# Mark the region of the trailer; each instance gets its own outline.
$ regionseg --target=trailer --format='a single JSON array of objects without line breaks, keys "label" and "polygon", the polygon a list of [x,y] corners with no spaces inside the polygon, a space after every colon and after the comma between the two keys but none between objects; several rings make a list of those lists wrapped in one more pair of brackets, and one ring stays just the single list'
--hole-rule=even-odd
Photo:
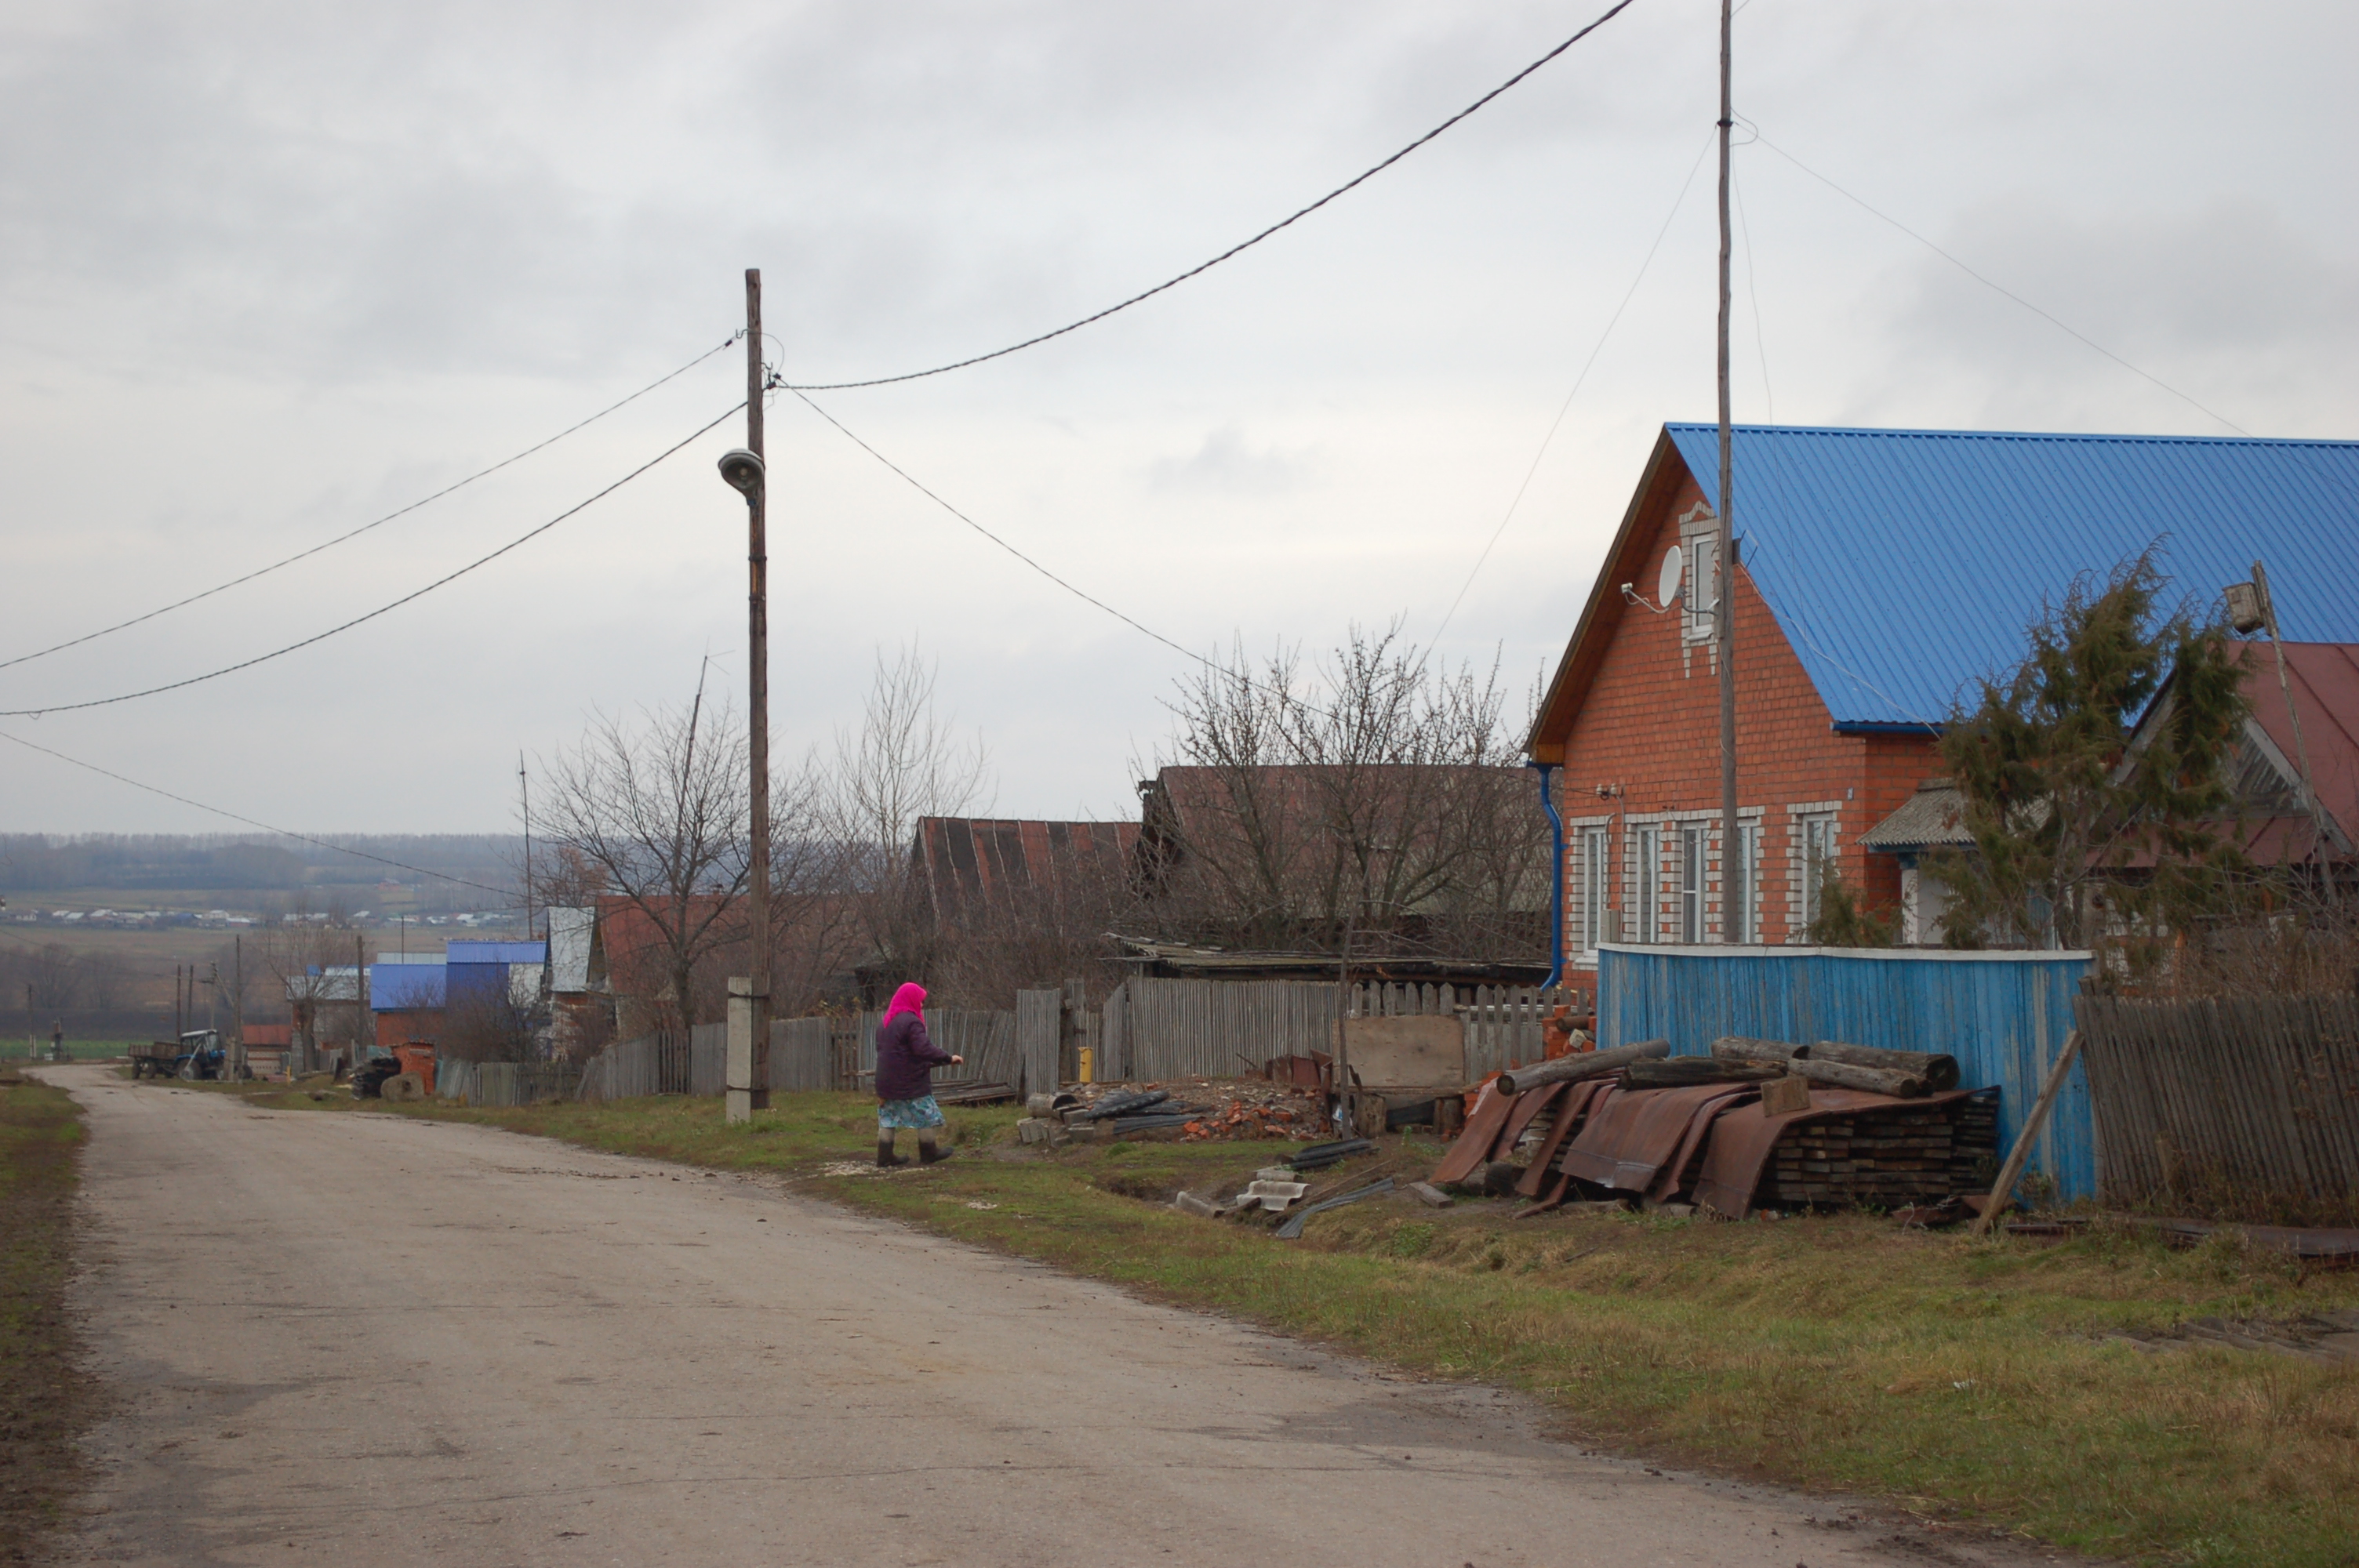
[{"label": "trailer", "polygon": [[227,1054],[217,1031],[202,1030],[183,1033],[179,1043],[157,1042],[129,1047],[135,1078],[170,1076],[188,1081],[212,1081],[227,1076]]}]

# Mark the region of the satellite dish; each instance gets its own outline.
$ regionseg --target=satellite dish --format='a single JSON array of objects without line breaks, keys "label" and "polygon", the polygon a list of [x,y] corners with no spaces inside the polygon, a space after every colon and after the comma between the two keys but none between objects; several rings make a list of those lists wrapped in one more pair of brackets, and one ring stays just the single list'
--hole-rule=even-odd
[{"label": "satellite dish", "polygon": [[1684,579],[1684,560],[1682,549],[1675,544],[1667,552],[1658,580],[1657,603],[1666,609],[1681,594]]}]

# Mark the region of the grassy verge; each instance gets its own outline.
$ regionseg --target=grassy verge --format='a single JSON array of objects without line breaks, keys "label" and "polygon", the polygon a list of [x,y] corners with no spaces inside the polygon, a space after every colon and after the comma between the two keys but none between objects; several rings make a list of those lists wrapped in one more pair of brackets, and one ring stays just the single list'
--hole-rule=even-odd
[{"label": "grassy verge", "polygon": [[74,1442],[93,1410],[92,1390],[72,1360],[72,1334],[63,1303],[71,1260],[72,1212],[82,1128],[76,1109],[64,1091],[0,1074],[0,1562],[33,1562],[37,1541],[52,1527],[79,1475]]},{"label": "grassy verge", "polygon": [[[414,1112],[498,1125],[617,1152],[788,1175],[838,1201],[1180,1303],[1217,1309],[1428,1374],[1523,1389],[1552,1402],[1582,1438],[1753,1477],[1880,1497],[1927,1518],[2013,1531],[2086,1552],[2196,1564],[2321,1565],[2359,1563],[2359,1369],[2212,1346],[2143,1351],[2119,1339],[2203,1316],[2283,1319],[2359,1305],[2359,1273],[2310,1271],[2221,1242],[2177,1252],[2127,1231],[2099,1231],[2062,1244],[1906,1232],[1865,1215],[1734,1226],[1621,1214],[1575,1214],[1510,1225],[1505,1205],[1475,1200],[1443,1212],[1383,1200],[1313,1217],[1304,1242],[1279,1243],[1263,1230],[1180,1217],[1163,1205],[1175,1188],[1212,1189],[1245,1178],[1282,1145],[1115,1144],[1038,1153],[1011,1147],[1012,1109],[951,1112],[964,1157],[933,1170],[881,1176],[854,1163],[874,1146],[871,1106],[851,1096],[798,1095],[743,1130],[724,1127],[717,1101],[676,1099],[509,1110],[429,1108]],[[1431,1161],[1440,1147],[1411,1142],[1388,1152],[1396,1165]],[[335,1104],[282,1088],[262,1098],[293,1108]]]}]

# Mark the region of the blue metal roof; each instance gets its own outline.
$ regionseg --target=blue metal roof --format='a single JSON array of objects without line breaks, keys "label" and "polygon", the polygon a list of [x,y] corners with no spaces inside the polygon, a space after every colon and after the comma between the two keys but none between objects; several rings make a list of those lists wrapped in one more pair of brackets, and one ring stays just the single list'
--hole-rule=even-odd
[{"label": "blue metal roof", "polygon": [[[2359,642],[2359,442],[1738,426],[1733,434],[1734,514],[1743,560],[1841,729],[1939,723],[1978,677],[2009,671],[2024,654],[2024,630],[2083,572],[2104,574],[2152,544],[2177,592],[2212,602],[2225,585],[2248,579],[2256,557],[2267,564],[2282,634],[2289,641]],[[1718,506],[1718,427],[1671,423],[1665,431],[1712,504]]]},{"label": "blue metal roof", "polygon": [[390,1011],[443,1008],[446,1004],[446,968],[440,964],[378,964],[368,967],[369,1004],[372,1011]]},{"label": "blue metal roof", "polygon": [[546,962],[546,944],[541,941],[454,940],[446,943],[447,962],[455,965],[476,964],[532,964]]}]

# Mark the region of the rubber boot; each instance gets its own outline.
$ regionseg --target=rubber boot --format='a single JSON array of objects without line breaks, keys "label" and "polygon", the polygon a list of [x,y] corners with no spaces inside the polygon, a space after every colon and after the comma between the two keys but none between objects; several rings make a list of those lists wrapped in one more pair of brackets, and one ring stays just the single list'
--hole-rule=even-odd
[{"label": "rubber boot", "polygon": [[892,1168],[906,1165],[909,1162],[907,1158],[897,1155],[894,1151],[894,1139],[889,1133],[880,1137],[877,1147],[877,1165],[882,1168]]},{"label": "rubber boot", "polygon": [[940,1149],[933,1137],[925,1136],[920,1139],[919,1158],[922,1165],[931,1165],[951,1158],[951,1152]]}]

